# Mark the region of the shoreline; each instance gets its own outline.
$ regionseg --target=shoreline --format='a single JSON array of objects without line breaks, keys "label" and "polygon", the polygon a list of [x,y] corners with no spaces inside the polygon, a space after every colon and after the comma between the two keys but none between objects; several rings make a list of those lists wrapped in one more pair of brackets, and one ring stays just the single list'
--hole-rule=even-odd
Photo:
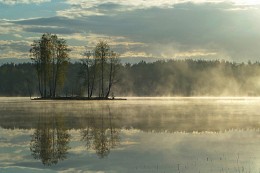
[{"label": "shoreline", "polygon": [[91,98],[85,97],[56,97],[52,98],[31,98],[31,100],[84,100],[88,101],[92,100],[96,101],[97,100],[128,100],[125,98],[111,98],[95,97]]}]

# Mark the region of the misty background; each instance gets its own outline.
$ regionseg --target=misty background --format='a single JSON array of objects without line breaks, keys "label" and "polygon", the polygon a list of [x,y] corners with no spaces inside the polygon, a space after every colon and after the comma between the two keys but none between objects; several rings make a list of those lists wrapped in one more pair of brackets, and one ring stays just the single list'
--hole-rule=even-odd
[{"label": "misty background", "polygon": [[[184,60],[170,60],[168,61],[162,60],[160,61],[152,62],[148,63],[144,61],[132,64],[128,63],[120,66],[120,70],[117,75],[118,81],[113,88],[111,92],[113,96],[196,96],[260,96],[260,84],[259,80],[260,72],[260,62],[253,63],[249,61],[248,63],[233,63],[226,61]],[[29,96],[30,92],[34,96],[39,96],[36,70],[32,63],[28,63],[18,64],[11,63],[0,66],[0,96]],[[79,62],[75,62],[73,63],[69,63],[66,75],[64,86],[57,91],[59,96],[86,96],[87,88],[79,73],[83,65]]]}]

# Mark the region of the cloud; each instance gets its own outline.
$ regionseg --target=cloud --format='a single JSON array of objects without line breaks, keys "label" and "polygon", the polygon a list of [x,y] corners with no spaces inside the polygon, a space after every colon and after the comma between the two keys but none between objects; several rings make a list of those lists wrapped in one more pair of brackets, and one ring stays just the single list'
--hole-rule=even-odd
[{"label": "cloud", "polygon": [[128,57],[137,58],[146,58],[153,57],[153,55],[146,52],[140,52],[132,51],[129,51],[125,52],[119,56],[122,58],[130,58]]},{"label": "cloud", "polygon": [[141,7],[145,7],[147,8],[157,6],[155,7],[162,6],[160,7],[172,5],[181,1],[177,1],[165,0],[159,2],[156,0],[144,1],[146,0],[134,0],[130,1],[118,0],[104,0],[106,1],[98,0],[87,1],[81,0],[66,0],[65,2],[71,5],[77,5],[83,8],[86,8],[99,7],[97,6],[109,8],[111,9],[111,6],[113,9],[115,5],[122,6],[131,6],[141,8]]},{"label": "cloud", "polygon": [[[260,53],[260,31],[260,10],[257,5],[253,5],[253,1],[230,1],[215,0],[209,1],[202,0],[186,1],[177,0],[173,1],[167,0],[158,2],[157,0],[146,1],[142,0],[127,1],[117,0],[102,1],[100,0],[85,1],[81,0],[68,0],[63,3],[69,4],[69,8],[57,10],[57,16],[52,17],[17,20],[1,20],[4,22],[0,26],[0,33],[12,34],[17,39],[21,39],[22,33],[26,33],[35,34],[49,32],[62,35],[60,36],[68,40],[69,46],[80,46],[74,50],[83,50],[84,45],[88,48],[93,48],[99,39],[103,39],[108,40],[109,44],[124,57],[141,57],[178,58],[193,57],[204,58],[212,57],[215,59],[226,59],[238,61],[257,60]],[[80,57],[80,53],[74,52],[74,56]]]},{"label": "cloud", "polygon": [[[214,56],[218,53],[214,52],[209,52],[206,50],[189,50],[191,51],[178,52],[176,51],[174,55],[177,58],[189,58],[196,57],[194,58],[199,57],[209,57]],[[162,55],[164,56],[163,57],[167,58],[167,57],[171,56],[170,55],[166,53]]]},{"label": "cloud", "polygon": [[12,48],[20,50],[24,50],[24,46],[27,48],[31,43],[28,41],[22,41],[6,40],[0,40],[0,50],[11,46]]},{"label": "cloud", "polygon": [[145,43],[132,41],[132,40],[126,37],[122,36],[118,36],[108,35],[100,34],[88,33],[85,39],[86,40],[88,44],[88,48],[94,48],[97,43],[101,40],[105,40],[110,46],[110,47],[115,48],[122,48],[130,49],[130,48],[138,46],[139,47],[144,47],[146,46]]},{"label": "cloud", "polygon": [[163,0],[159,2],[156,0],[148,0],[150,1],[142,0],[134,0],[130,1],[118,0],[94,0],[90,1],[78,0],[66,0],[65,3],[72,5],[75,7],[88,8],[92,8],[97,7],[95,8],[111,9],[115,9],[115,7],[132,7],[133,10],[136,9],[152,8],[155,7],[166,8],[171,7],[176,4],[188,2],[197,3],[203,3],[207,2],[207,3],[211,2],[215,3],[224,2],[224,0],[206,0],[208,1],[202,0],[173,0],[175,1],[169,0]]},{"label": "cloud", "polygon": [[103,1],[99,0],[86,1],[78,0],[68,0],[64,3],[70,4],[72,8],[63,9],[56,12],[58,16],[70,18],[75,19],[80,17],[97,16],[112,16],[124,13],[128,11],[145,10],[153,8],[167,9],[171,9],[181,4],[187,4],[187,3],[199,5],[202,4],[207,4],[213,6],[216,4],[225,4],[222,8],[228,5],[234,6],[233,8],[227,10],[241,10],[252,9],[255,4],[242,0],[238,1],[230,0],[229,1],[225,0],[206,0],[208,1],[202,0],[174,0],[176,1],[168,0],[164,0],[159,2],[156,0],[148,0],[150,1],[142,0],[125,1],[121,0],[107,0]]},{"label": "cloud", "polygon": [[179,4],[187,3],[200,4],[206,4],[204,3],[212,4],[225,3],[232,4],[238,6],[252,6],[259,5],[260,3],[254,0],[173,0],[162,0],[158,2],[158,0],[134,0],[130,1],[120,0],[94,0],[90,1],[78,0],[66,0],[65,3],[72,5],[74,9],[75,8],[87,9],[89,10],[94,9],[103,11],[107,11],[109,10],[110,12],[114,10],[119,11],[134,10],[138,9],[159,8],[172,8],[174,5]]},{"label": "cloud", "polygon": [[70,8],[72,9],[60,10],[62,11],[57,11],[57,15],[60,16],[69,18],[73,19],[81,17],[92,16],[97,16],[104,15],[103,13],[98,10],[92,10],[92,11],[88,9],[76,8]]},{"label": "cloud", "polygon": [[68,28],[63,27],[51,26],[28,26],[23,29],[23,31],[27,32],[40,33],[46,33],[61,34],[71,34],[76,32],[75,30]]},{"label": "cloud", "polygon": [[23,31],[23,27],[21,26],[17,26],[17,25],[13,23],[8,21],[9,20],[0,19],[0,35],[5,35],[9,34],[16,33],[16,34]]},{"label": "cloud", "polygon": [[70,58],[77,59],[82,59],[85,51],[86,50],[84,46],[69,46],[69,48],[71,51],[69,55]]},{"label": "cloud", "polygon": [[14,51],[16,52],[12,51],[7,51],[5,52],[0,54],[0,58],[29,58],[30,56],[28,51],[28,53],[24,51]]},{"label": "cloud", "polygon": [[147,53],[141,52],[126,52],[124,51],[135,50],[137,46],[138,47],[143,47],[147,46],[144,43],[131,41],[131,40],[125,37],[119,36],[110,36],[101,34],[85,33],[74,33],[76,34],[66,35],[61,35],[61,37],[69,41],[67,42],[79,41],[84,45],[68,46],[71,50],[70,55],[72,58],[76,58],[79,59],[83,58],[83,55],[86,50],[92,51],[100,40],[104,40],[109,44],[112,49],[119,53],[121,53],[120,57],[138,57],[149,56],[145,54]]},{"label": "cloud", "polygon": [[131,11],[139,9],[144,9],[154,7],[171,7],[174,3],[171,1],[163,1],[159,3],[157,3],[159,2],[154,0],[148,1],[142,1],[138,0],[133,2],[134,1],[122,1],[118,0],[106,1],[78,1],[74,1],[68,0],[70,1],[66,1],[66,3],[70,4],[71,8],[60,10],[56,12],[58,16],[71,18],[73,19],[81,17],[96,16],[113,16],[127,11]]},{"label": "cloud", "polygon": [[[80,20],[75,20],[64,17],[50,17],[48,18],[38,18],[28,19],[12,20],[8,20],[9,23],[15,24],[19,26],[23,26],[25,28],[24,31],[32,32],[53,31],[56,33],[65,34],[70,34],[75,33],[84,32],[86,28],[85,25],[86,25],[86,21]],[[60,33],[59,31],[60,29]]]},{"label": "cloud", "polygon": [[0,4],[3,3],[1,4],[10,5],[25,4],[33,4],[31,3],[35,4],[39,4],[49,2],[52,0],[0,0]]},{"label": "cloud", "polygon": [[27,41],[23,41],[5,40],[0,40],[0,49],[1,55],[0,53],[0,58],[11,58],[9,57],[16,58],[22,58],[29,57],[29,51],[31,42]]}]

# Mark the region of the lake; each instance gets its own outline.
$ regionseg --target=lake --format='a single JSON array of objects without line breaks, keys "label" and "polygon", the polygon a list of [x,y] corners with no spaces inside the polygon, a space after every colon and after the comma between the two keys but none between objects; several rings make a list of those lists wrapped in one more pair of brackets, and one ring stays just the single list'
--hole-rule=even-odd
[{"label": "lake", "polygon": [[210,97],[194,98],[184,98],[180,97],[172,98],[136,98],[132,97],[127,100],[109,101],[33,101],[28,98],[2,98],[0,100],[0,173],[18,173],[27,172],[92,173],[101,173],[105,172],[112,173],[150,173],[154,172],[167,173],[225,173],[260,172],[260,98],[233,97],[219,98]]}]

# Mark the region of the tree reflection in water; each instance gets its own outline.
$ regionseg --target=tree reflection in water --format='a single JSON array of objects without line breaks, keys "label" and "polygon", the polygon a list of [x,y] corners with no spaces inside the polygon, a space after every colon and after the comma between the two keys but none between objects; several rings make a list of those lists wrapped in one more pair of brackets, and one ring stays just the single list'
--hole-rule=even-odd
[{"label": "tree reflection in water", "polygon": [[67,159],[66,158],[67,152],[70,147],[69,146],[70,136],[64,125],[64,119],[60,116],[54,115],[50,116],[46,114],[44,115],[39,117],[38,126],[33,133],[30,145],[30,149],[34,158],[38,160],[41,160],[44,165],[49,166],[56,164],[61,160]]},{"label": "tree reflection in water", "polygon": [[103,158],[109,155],[110,151],[110,149],[115,147],[119,145],[120,141],[120,137],[119,135],[120,129],[116,129],[113,123],[114,118],[111,113],[110,108],[108,105],[106,110],[105,112],[102,108],[102,111],[99,116],[98,116],[94,114],[90,117],[88,119],[87,124],[85,129],[81,130],[82,140],[86,142],[86,145],[87,149],[91,149],[95,150],[99,158]]}]

